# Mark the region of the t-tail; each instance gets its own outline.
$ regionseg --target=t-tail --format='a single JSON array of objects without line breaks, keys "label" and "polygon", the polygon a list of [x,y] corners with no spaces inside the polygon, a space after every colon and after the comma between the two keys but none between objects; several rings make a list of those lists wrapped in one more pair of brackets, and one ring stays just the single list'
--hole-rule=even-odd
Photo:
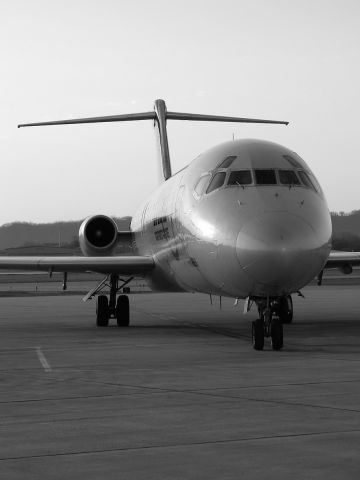
[{"label": "t-tail", "polygon": [[161,99],[156,99],[154,105],[154,110],[149,112],[127,114],[86,118],[63,120],[55,121],[20,124],[17,128],[33,126],[61,125],[66,124],[98,123],[109,122],[145,120],[153,120],[158,133],[159,138],[163,175],[165,181],[172,176],[167,131],[167,120],[171,119],[174,120],[211,121],[228,122],[251,123],[283,124],[288,125],[288,122],[282,121],[259,119],[225,116],[176,112],[167,111],[165,101]]}]

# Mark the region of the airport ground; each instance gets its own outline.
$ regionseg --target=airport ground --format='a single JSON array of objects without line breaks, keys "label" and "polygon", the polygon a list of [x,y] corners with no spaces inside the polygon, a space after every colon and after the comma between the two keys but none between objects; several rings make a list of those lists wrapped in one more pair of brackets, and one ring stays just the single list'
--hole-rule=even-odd
[{"label": "airport ground", "polygon": [[334,275],[320,287],[312,285],[303,290],[306,299],[294,295],[295,319],[293,325],[285,325],[285,348],[280,352],[273,352],[268,344],[263,352],[254,351],[250,344],[250,323],[256,312],[242,316],[242,302],[235,308],[231,299],[224,299],[220,311],[218,298],[211,307],[208,296],[188,294],[130,294],[132,313],[131,328],[95,328],[94,301],[83,303],[80,298],[90,282],[82,279],[69,285],[69,292],[61,292],[59,282],[38,282],[38,289],[24,281],[0,284],[0,425],[0,478],[13,479],[96,479],[100,478],[115,479],[358,479],[360,474],[360,281],[358,276],[340,277]]}]

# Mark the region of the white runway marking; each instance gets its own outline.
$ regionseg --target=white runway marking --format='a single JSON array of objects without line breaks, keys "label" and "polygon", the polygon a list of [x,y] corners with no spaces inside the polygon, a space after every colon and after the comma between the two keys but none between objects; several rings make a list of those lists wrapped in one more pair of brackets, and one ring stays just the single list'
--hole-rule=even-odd
[{"label": "white runway marking", "polygon": [[52,371],[51,367],[41,349],[41,347],[36,347],[36,352],[39,360],[41,364],[45,371],[46,372],[50,372]]}]

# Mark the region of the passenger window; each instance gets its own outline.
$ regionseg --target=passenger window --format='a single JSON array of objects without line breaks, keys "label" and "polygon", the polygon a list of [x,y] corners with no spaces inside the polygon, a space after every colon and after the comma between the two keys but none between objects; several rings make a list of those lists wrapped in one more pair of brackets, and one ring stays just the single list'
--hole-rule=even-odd
[{"label": "passenger window", "polygon": [[235,156],[228,156],[219,164],[217,168],[228,168],[233,162],[237,157]]},{"label": "passenger window", "polygon": [[299,185],[300,183],[295,171],[291,170],[279,170],[279,179],[281,184],[292,185]]},{"label": "passenger window", "polygon": [[243,170],[241,171],[232,171],[230,174],[229,179],[227,184],[230,185],[248,185],[252,184],[252,180],[251,171],[249,170]]},{"label": "passenger window", "polygon": [[217,172],[213,177],[208,188],[207,189],[206,193],[209,193],[221,187],[224,183],[226,175],[226,172]]},{"label": "passenger window", "polygon": [[206,186],[208,183],[210,176],[209,174],[201,177],[197,183],[194,189],[195,193],[199,196],[200,196],[204,193]]},{"label": "passenger window", "polygon": [[298,171],[299,175],[304,185],[312,189],[316,192],[317,191],[315,187],[307,173],[303,171]]},{"label": "passenger window", "polygon": [[272,185],[277,183],[276,178],[275,171],[273,170],[265,169],[263,170],[255,170],[255,176],[257,185]]}]

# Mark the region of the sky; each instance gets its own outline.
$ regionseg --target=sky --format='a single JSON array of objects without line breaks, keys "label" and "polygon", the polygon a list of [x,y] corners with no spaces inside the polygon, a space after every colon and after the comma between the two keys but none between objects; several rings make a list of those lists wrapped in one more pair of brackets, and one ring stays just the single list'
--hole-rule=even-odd
[{"label": "sky", "polygon": [[315,173],[325,192],[330,210],[347,212],[360,208],[360,157],[359,150],[360,128],[360,3],[356,0],[150,0],[0,0],[0,225],[16,221],[48,222],[60,220],[75,220],[98,213],[115,216],[132,215],[140,204],[159,184],[156,139],[151,121],[16,129],[18,123],[150,111],[156,98],[164,98],[170,111],[202,113],[288,120],[290,126],[231,124],[168,121],[168,132],[173,173],[185,166],[200,153],[217,144],[234,138],[262,138],[282,144],[298,153]]}]

